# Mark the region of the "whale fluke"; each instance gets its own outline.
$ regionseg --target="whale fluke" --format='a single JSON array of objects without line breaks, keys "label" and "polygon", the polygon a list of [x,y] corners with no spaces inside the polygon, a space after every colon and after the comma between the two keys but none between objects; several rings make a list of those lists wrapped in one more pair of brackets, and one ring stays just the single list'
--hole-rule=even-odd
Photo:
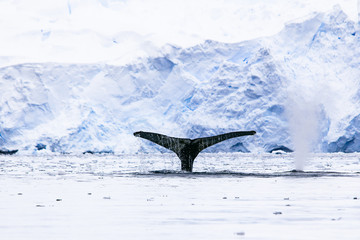
[{"label": "whale fluke", "polygon": [[179,138],[171,137],[156,133],[139,131],[134,133],[134,136],[143,138],[151,141],[172,151],[175,152],[181,161],[181,170],[186,171],[192,172],[194,160],[200,152],[206,148],[223,141],[233,138],[242,136],[253,135],[257,133],[254,131],[240,131],[232,132],[214,136],[201,138],[192,139],[186,138]]}]

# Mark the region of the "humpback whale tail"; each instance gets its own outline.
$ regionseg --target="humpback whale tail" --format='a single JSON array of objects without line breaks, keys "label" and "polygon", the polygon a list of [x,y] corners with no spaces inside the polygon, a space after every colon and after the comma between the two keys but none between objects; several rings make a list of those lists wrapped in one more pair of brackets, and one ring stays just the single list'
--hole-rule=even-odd
[{"label": "humpback whale tail", "polygon": [[164,135],[156,133],[139,131],[134,133],[134,136],[143,138],[153,142],[170,150],[176,153],[181,161],[181,170],[186,171],[192,172],[194,160],[200,152],[206,148],[211,146],[215,144],[226,140],[232,138],[243,136],[256,134],[256,131],[240,131],[232,132],[214,136],[201,138],[192,139],[186,138],[179,138],[171,137]]}]

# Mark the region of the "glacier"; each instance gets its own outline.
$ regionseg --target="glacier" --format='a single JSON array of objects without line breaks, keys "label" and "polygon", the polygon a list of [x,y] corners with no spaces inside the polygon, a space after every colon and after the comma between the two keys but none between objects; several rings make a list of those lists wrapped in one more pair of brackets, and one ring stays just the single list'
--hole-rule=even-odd
[{"label": "glacier", "polygon": [[294,134],[301,133],[313,152],[359,152],[360,148],[360,37],[358,23],[352,22],[338,6],[328,13],[314,13],[286,24],[283,30],[276,35],[235,43],[226,43],[209,40],[189,48],[167,45],[151,57],[143,58],[120,66],[103,63],[94,64],[28,63],[0,67],[0,87],[2,91],[0,101],[0,149],[5,150],[19,149],[17,154],[104,153],[129,153],[163,151],[167,150],[136,138],[131,134],[136,131],[153,131],[172,136],[194,138],[241,130],[256,130],[257,136],[233,139],[210,147],[207,152],[269,152],[279,149],[290,151],[296,149]]}]

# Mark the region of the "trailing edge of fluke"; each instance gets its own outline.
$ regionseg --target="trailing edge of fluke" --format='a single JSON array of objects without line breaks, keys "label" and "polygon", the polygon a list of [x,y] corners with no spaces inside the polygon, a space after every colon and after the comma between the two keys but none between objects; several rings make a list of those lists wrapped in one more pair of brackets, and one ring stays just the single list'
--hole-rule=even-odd
[{"label": "trailing edge of fluke", "polygon": [[181,170],[185,171],[192,172],[194,160],[200,152],[206,148],[223,141],[233,138],[242,136],[253,135],[257,133],[254,131],[241,131],[231,132],[219,135],[208,137],[191,139],[187,138],[177,138],[164,135],[156,133],[139,131],[134,133],[134,136],[143,138],[153,142],[170,150],[176,153],[181,161]]}]

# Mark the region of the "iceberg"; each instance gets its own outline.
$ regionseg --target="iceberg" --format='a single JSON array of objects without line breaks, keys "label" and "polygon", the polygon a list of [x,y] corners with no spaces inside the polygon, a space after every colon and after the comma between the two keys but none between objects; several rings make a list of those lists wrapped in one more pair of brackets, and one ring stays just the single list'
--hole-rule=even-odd
[{"label": "iceberg", "polygon": [[160,132],[167,135],[190,138],[204,137],[232,131],[253,130],[257,132],[256,137],[230,140],[210,147],[208,152],[231,151],[270,152],[280,149],[291,151],[295,148],[291,135],[294,129],[305,131],[310,128],[305,124],[291,124],[291,119],[299,113],[297,106],[313,109],[315,127],[311,128],[314,133],[308,141],[313,152],[360,152],[359,118],[360,90],[360,35],[355,22],[350,20],[338,6],[329,13],[315,13],[287,24],[282,31],[275,35],[237,43],[226,43],[209,40],[189,48],[167,45],[157,55],[119,66],[104,63],[92,64],[30,63],[0,67],[0,87],[2,91],[0,101],[0,149],[19,149],[18,154],[67,153],[77,154],[86,152],[109,153],[128,153],[162,151],[167,150],[139,140],[133,137],[132,133],[139,130]]}]

